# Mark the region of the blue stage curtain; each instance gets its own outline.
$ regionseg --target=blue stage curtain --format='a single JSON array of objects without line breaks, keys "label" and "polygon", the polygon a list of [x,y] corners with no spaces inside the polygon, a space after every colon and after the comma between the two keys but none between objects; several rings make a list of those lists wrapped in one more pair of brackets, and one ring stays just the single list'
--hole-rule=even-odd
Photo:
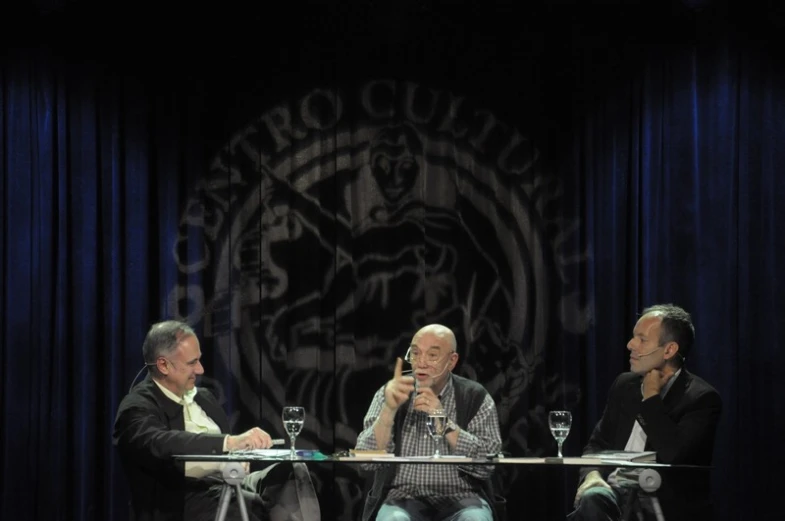
[{"label": "blue stage curtain", "polygon": [[[179,266],[200,263],[207,249],[204,225],[183,237],[183,214],[211,170],[212,152],[262,107],[285,100],[291,107],[305,89],[350,85],[354,79],[405,78],[449,87],[523,126],[541,152],[541,166],[565,184],[559,199],[547,200],[549,185],[535,187],[540,203],[553,205],[578,225],[561,234],[540,223],[550,249],[559,240],[561,271],[547,254],[546,289],[573,283],[579,303],[554,300],[542,360],[526,360],[538,369],[515,383],[527,390],[501,431],[529,455],[553,454],[555,446],[542,422],[554,394],[573,410],[575,422],[564,452],[577,456],[601,413],[611,381],[629,366],[625,346],[640,309],[656,302],[674,302],[693,312],[698,338],[687,367],[717,387],[724,401],[713,474],[716,520],[743,520],[764,517],[778,492],[785,385],[777,373],[783,361],[779,330],[785,281],[779,273],[785,245],[780,225],[785,217],[785,67],[767,35],[731,30],[711,18],[691,17],[672,27],[668,44],[623,43],[642,29],[618,19],[589,36],[591,22],[553,10],[548,26],[538,27],[543,11],[525,20],[528,39],[521,39],[511,12],[494,17],[471,10],[452,17],[415,6],[406,11],[367,7],[368,11],[334,13],[330,24],[314,14],[306,28],[327,38],[261,36],[245,27],[244,54],[204,53],[204,41],[230,41],[240,33],[223,13],[223,33],[202,34],[191,26],[194,49],[161,44],[160,56],[132,40],[95,59],[103,40],[60,48],[57,41],[10,50],[0,63],[0,447],[0,519],[125,520],[128,514],[128,493],[110,437],[115,409],[142,365],[141,342],[152,321],[195,313],[188,298],[170,293],[175,286],[214,292],[204,272],[188,273]],[[196,324],[212,380],[223,383],[221,399],[237,428],[259,418],[278,428],[276,411],[238,411],[241,398],[275,391],[279,400],[305,387],[331,402],[312,412],[319,426],[308,441],[328,452],[360,425],[368,396],[385,381],[386,371],[357,382],[334,368],[336,359],[318,358],[315,373],[268,375],[276,378],[258,383],[218,355],[203,321]],[[563,490],[534,474],[506,484],[512,518],[562,519],[575,491],[574,476],[564,476]],[[285,193],[289,204],[334,209],[318,218],[317,234],[329,247],[369,248],[340,235],[329,183],[311,194]],[[309,329],[331,350],[341,339],[333,321],[339,299],[326,291],[314,305],[325,319]],[[302,284],[314,284],[312,267],[329,261],[309,250],[291,252],[290,261],[302,267]],[[202,314],[233,326],[237,287],[230,286],[225,308]],[[481,188],[501,200],[522,187],[508,180]],[[333,507],[348,519],[338,487],[324,483]],[[401,317],[391,315],[351,326],[372,331]],[[526,432],[511,429],[518,413],[531,415]],[[431,194],[479,188],[431,185]],[[489,228],[475,239],[479,245],[499,232]],[[345,289],[355,290],[354,273],[344,274]],[[342,39],[358,27],[364,30],[355,42]],[[381,36],[389,41],[382,52],[371,44]],[[59,37],[80,27],[61,23]],[[420,222],[423,245],[433,231]],[[290,18],[292,30],[304,30],[299,17]],[[351,204],[364,204],[363,193],[352,193]],[[509,216],[499,213],[493,223],[501,228]],[[580,390],[567,398],[552,388]],[[471,241],[459,235],[454,246],[459,249]],[[227,244],[233,261],[247,262]],[[334,381],[344,385],[345,396],[332,389]],[[477,210],[456,208],[462,219]],[[234,218],[246,211],[228,204]],[[588,309],[586,317],[569,314],[576,309]],[[510,311],[495,302],[498,317]],[[413,331],[400,331],[403,343]]]},{"label": "blue stage curtain", "polygon": [[[692,312],[696,330],[696,343],[685,367],[715,385],[724,400],[714,459],[715,519],[764,518],[778,489],[763,468],[779,469],[784,461],[777,448],[781,434],[766,425],[785,412],[777,372],[783,358],[776,330],[785,309],[779,296],[785,288],[778,269],[785,250],[785,236],[777,224],[785,218],[785,182],[781,172],[785,154],[785,70],[771,49],[747,35],[728,36],[718,41],[710,38],[711,26],[697,29],[696,43],[665,47],[643,45],[618,57],[619,74],[603,76],[598,85],[588,85],[575,125],[576,188],[583,194],[581,218],[593,259],[586,274],[587,292],[595,298],[594,328],[587,337],[583,387],[586,391],[587,430],[601,415],[608,386],[616,374],[628,367],[628,353],[619,339],[628,339],[641,309],[654,303],[673,302]],[[598,65],[587,58],[576,70],[587,72]]]},{"label": "blue stage curtain", "polygon": [[2,274],[0,281],[0,327],[2,342],[2,518],[7,519],[121,519],[127,516],[127,496],[110,438],[116,407],[142,363],[140,342],[152,322],[171,315],[165,303],[178,274],[171,260],[186,178],[204,166],[184,156],[189,149],[189,114],[177,105],[179,100],[148,97],[135,78],[120,79],[107,68],[65,59],[54,49],[40,47],[12,53],[3,64],[0,89],[2,180],[0,187],[0,242]]}]

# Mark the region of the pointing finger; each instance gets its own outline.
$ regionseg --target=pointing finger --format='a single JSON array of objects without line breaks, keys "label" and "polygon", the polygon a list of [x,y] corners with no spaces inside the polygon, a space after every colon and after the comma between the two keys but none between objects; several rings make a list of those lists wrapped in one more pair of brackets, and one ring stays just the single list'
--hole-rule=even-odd
[{"label": "pointing finger", "polygon": [[413,376],[402,376],[398,378],[399,387],[407,390],[408,393],[414,390],[415,385],[415,380]]},{"label": "pointing finger", "polygon": [[399,356],[396,360],[396,364],[394,372],[394,377],[396,380],[401,378],[402,374],[402,370],[403,362],[402,360]]}]

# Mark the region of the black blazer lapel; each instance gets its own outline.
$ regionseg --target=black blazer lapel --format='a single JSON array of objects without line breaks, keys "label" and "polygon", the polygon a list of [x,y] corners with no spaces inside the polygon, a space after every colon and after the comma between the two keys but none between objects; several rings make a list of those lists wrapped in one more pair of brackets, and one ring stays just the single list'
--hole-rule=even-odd
[{"label": "black blazer lapel", "polygon": [[[678,404],[682,403],[682,399],[685,393],[688,382],[690,377],[685,368],[682,371],[673,383],[663,399],[663,407],[667,415],[671,416],[674,409]],[[647,439],[645,450],[656,450]]]},{"label": "black blazer lapel", "polygon": [[673,409],[674,405],[680,403],[687,390],[688,383],[691,379],[691,375],[683,367],[681,372],[672,385],[663,399],[663,404],[665,409],[668,413]]},{"label": "black blazer lapel", "polygon": [[633,377],[626,382],[622,389],[621,404],[621,409],[618,422],[615,444],[622,449],[626,446],[633,428],[634,423],[638,415],[642,397],[640,389],[641,379],[638,377]]},{"label": "black blazer lapel", "polygon": [[168,420],[168,425],[169,429],[185,431],[183,406],[175,402],[166,396],[152,379],[149,375],[141,385],[145,385],[154,398],[157,404]]}]

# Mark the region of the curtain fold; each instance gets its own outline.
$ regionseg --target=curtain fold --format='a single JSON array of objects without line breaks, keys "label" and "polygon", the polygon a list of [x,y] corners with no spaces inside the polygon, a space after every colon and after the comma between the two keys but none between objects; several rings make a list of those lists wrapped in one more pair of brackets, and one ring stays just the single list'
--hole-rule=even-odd
[{"label": "curtain fold", "polygon": [[[280,406],[305,404],[308,417],[298,445],[330,452],[351,448],[371,396],[386,381],[418,325],[438,320],[457,330],[462,373],[483,383],[496,400],[508,452],[539,457],[556,453],[546,422],[548,409],[572,409],[574,424],[563,451],[577,456],[602,412],[608,388],[617,374],[628,369],[626,344],[640,309],[657,302],[675,302],[693,313],[698,339],[686,366],[718,388],[724,402],[713,473],[717,519],[762,518],[778,492],[775,479],[761,479],[784,462],[777,451],[783,409],[780,343],[784,206],[785,76],[781,59],[770,47],[735,33],[721,37],[707,23],[675,26],[673,43],[649,45],[627,25],[591,40],[579,16],[553,18],[542,32],[521,41],[510,28],[481,34],[438,13],[417,11],[374,22],[340,11],[340,27],[363,27],[362,40],[340,42],[317,60],[320,39],[284,42],[250,33],[239,45],[155,62],[123,52],[106,61],[52,44],[11,50],[0,63],[0,391],[0,518],[126,520],[129,494],[110,438],[115,410],[142,366],[141,343],[151,322],[178,316],[198,330],[207,374],[201,383],[214,389],[238,431],[257,424],[281,437]],[[575,474],[542,473],[505,466],[509,510],[522,518],[563,519],[575,492]],[[349,520],[363,503],[355,469],[319,467],[316,479],[329,515]],[[385,24],[386,45],[375,41],[377,23]],[[450,45],[475,42],[453,57]],[[623,30],[634,43],[613,43]],[[309,66],[289,63],[291,56],[306,58]],[[433,28],[428,42],[412,36]]]},{"label": "curtain fold", "polygon": [[[626,367],[626,351],[620,342],[609,346],[608,338],[628,339],[635,316],[644,306],[665,301],[677,303],[693,313],[698,339],[686,367],[715,385],[725,402],[716,444],[714,480],[717,519],[732,519],[762,513],[774,493],[767,482],[756,478],[753,460],[760,444],[777,443],[761,427],[759,414],[768,407],[780,411],[783,403],[776,396],[772,365],[758,357],[781,359],[776,340],[764,333],[782,310],[775,293],[782,285],[774,263],[783,248],[783,237],[771,225],[779,217],[783,187],[780,174],[782,122],[779,118],[785,97],[781,66],[753,42],[725,40],[718,46],[684,46],[648,62],[628,78],[620,78],[614,90],[583,109],[582,132],[575,135],[581,160],[580,175],[585,194],[583,219],[594,256],[588,291],[596,297],[596,330],[588,337],[586,384],[594,391],[583,405],[590,427],[600,416],[605,390],[598,386]],[[738,491],[739,480],[750,484],[750,490]]]}]

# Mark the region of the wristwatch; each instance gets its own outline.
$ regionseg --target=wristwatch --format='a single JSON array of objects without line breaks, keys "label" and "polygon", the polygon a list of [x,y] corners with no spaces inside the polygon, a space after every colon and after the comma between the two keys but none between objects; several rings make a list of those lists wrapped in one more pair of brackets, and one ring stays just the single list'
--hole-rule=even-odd
[{"label": "wristwatch", "polygon": [[446,422],[444,433],[447,434],[454,431],[458,430],[458,426],[453,420],[448,418]]}]

